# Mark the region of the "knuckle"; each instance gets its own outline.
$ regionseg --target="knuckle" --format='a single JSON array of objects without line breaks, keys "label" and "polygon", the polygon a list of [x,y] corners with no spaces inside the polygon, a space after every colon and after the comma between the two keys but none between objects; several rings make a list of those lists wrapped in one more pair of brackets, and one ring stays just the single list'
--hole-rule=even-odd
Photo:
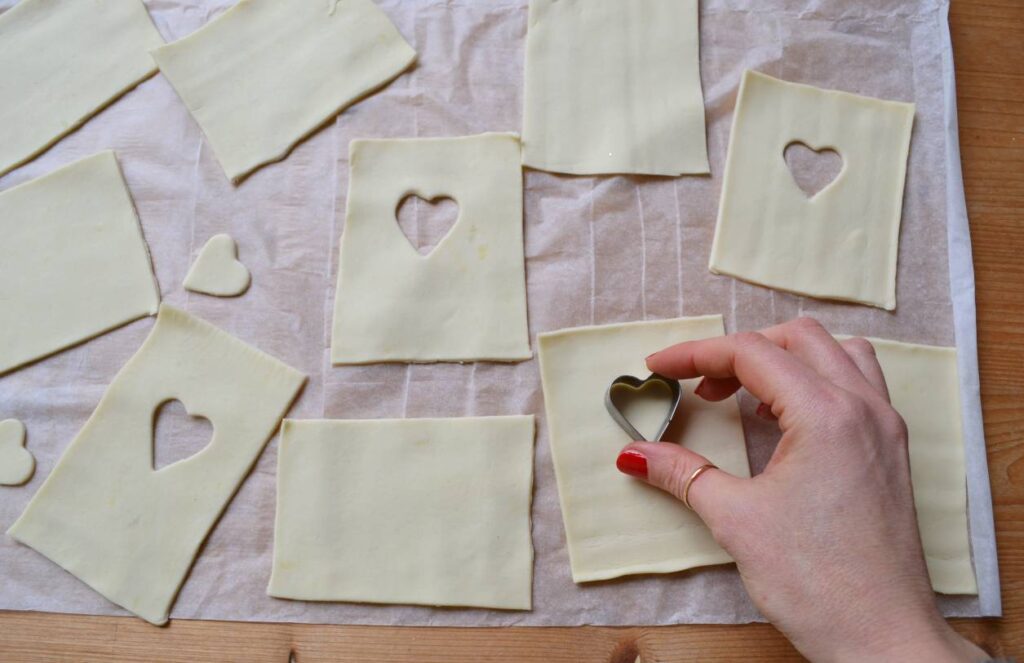
[{"label": "knuckle", "polygon": [[817,319],[807,316],[806,316],[795,319],[792,323],[793,327],[802,333],[813,334],[827,333],[825,327]]},{"label": "knuckle", "polygon": [[681,500],[683,497],[684,488],[691,471],[691,464],[683,454],[677,454],[672,457],[666,468],[667,473],[664,488],[677,498]]},{"label": "knuckle", "polygon": [[733,335],[734,342],[739,347],[753,347],[767,341],[766,337],[761,334],[756,332],[747,331],[745,332],[738,332]]},{"label": "knuckle", "polygon": [[843,346],[850,351],[859,354],[872,357],[876,355],[875,346],[869,341],[862,337],[855,337],[844,341]]},{"label": "knuckle", "polygon": [[909,434],[907,425],[904,419],[895,409],[888,407],[885,413],[879,416],[883,433],[886,437],[898,441],[902,444],[906,444],[909,438]]}]

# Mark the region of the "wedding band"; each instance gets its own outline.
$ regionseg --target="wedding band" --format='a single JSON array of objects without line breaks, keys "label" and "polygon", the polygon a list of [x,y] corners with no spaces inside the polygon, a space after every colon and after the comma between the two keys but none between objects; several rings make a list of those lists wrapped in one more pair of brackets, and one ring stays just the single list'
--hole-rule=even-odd
[{"label": "wedding band", "polygon": [[719,469],[714,465],[709,463],[696,468],[686,481],[683,491],[682,500],[685,506],[691,510],[694,510],[689,501],[689,492],[694,481],[706,471],[712,469]]}]

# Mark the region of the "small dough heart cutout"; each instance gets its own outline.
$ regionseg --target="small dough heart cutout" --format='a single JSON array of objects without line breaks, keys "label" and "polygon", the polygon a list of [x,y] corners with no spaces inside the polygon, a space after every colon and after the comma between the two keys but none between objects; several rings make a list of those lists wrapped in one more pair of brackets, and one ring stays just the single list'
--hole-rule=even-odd
[{"label": "small dough heart cutout", "polygon": [[32,477],[35,467],[35,460],[31,453],[24,447],[26,434],[24,425],[16,419],[8,419],[0,422],[0,485],[15,486],[24,484]]},{"label": "small dough heart cutout", "polygon": [[814,148],[801,141],[797,140],[789,143],[785,148],[783,157],[794,181],[808,198],[812,199],[836,180],[842,171],[844,162],[841,156],[835,149],[828,147]]},{"label": "small dough heart cutout", "polygon": [[237,246],[235,240],[227,234],[218,234],[209,239],[200,252],[184,280],[184,287],[188,290],[199,293],[222,297],[231,297],[240,295],[248,289],[251,279],[249,271],[237,258]]},{"label": "small dough heart cutout", "polygon": [[[678,381],[656,374],[652,374],[644,380],[629,375],[619,376],[613,380],[606,391],[605,402],[606,408],[613,419],[627,434],[633,441],[662,441],[676,415],[681,398],[681,388]],[[649,432],[657,430],[653,435]]]}]

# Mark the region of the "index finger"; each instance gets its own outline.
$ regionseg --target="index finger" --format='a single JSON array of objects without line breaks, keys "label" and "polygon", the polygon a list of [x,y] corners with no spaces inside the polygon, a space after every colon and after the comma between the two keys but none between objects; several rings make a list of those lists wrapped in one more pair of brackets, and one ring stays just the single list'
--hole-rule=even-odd
[{"label": "index finger", "polygon": [[825,379],[804,363],[759,333],[745,332],[674,345],[647,358],[647,366],[653,372],[675,379],[689,379],[699,377],[736,378],[757,398],[767,404],[784,408],[789,404],[809,400],[832,386]]}]

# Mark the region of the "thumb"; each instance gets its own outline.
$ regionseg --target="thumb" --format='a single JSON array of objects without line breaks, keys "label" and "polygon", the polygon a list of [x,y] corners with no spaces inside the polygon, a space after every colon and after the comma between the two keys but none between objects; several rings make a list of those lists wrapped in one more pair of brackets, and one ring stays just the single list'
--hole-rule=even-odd
[{"label": "thumb", "polygon": [[[621,451],[616,462],[617,468],[624,473],[642,480],[669,493],[683,501],[686,484],[697,469],[711,463],[705,457],[674,443],[633,442]],[[742,480],[716,467],[703,472],[691,483],[688,498],[690,506],[710,526],[715,519],[715,515],[724,512],[728,503],[742,488]]]}]

